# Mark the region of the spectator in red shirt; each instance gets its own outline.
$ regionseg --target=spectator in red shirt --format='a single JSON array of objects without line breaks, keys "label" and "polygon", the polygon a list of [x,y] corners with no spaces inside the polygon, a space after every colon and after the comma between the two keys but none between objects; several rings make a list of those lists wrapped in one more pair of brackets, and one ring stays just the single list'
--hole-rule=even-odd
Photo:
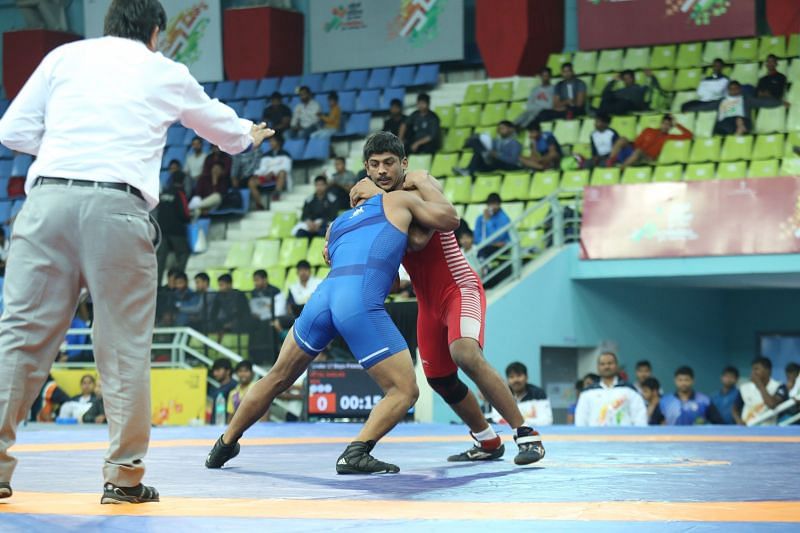
[{"label": "spectator in red shirt", "polygon": [[192,210],[193,218],[198,218],[201,213],[206,211],[210,211],[216,208],[221,204],[224,197],[230,188],[230,182],[228,177],[225,173],[225,168],[222,162],[216,162],[211,165],[210,174],[205,174],[199,179],[195,190],[195,194],[189,206]]},{"label": "spectator in red shirt", "polygon": [[220,163],[223,168],[223,173],[226,179],[230,178],[232,166],[232,156],[220,150],[218,146],[212,144],[211,151],[206,158],[204,162],[203,171],[202,175],[205,176],[210,175],[212,166],[216,163]]},{"label": "spectator in red shirt", "polygon": [[[664,145],[669,140],[687,140],[692,139],[693,135],[691,131],[675,121],[671,115],[667,114],[663,117],[660,128],[646,128],[636,139],[631,146],[627,140],[623,139],[616,141],[623,144],[622,149],[630,154],[624,160],[621,166],[623,168],[640,163],[653,162],[657,160]],[[682,132],[678,134],[669,134],[674,125]]]}]

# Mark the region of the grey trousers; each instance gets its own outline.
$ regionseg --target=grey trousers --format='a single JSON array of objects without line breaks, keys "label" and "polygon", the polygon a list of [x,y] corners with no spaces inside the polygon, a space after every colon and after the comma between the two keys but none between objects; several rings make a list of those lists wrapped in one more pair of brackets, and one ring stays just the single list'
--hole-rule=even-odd
[{"label": "grey trousers", "polygon": [[103,470],[105,481],[126,487],[137,486],[144,474],[143,458],[148,448],[151,420],[150,393],[150,357],[156,300],[156,259],[152,236],[154,228],[149,219],[146,202],[130,193],[111,189],[48,184],[34,187],[14,225],[4,286],[5,309],[0,320],[0,481],[9,482],[17,462],[7,451],[15,443],[17,426],[24,420],[47,377],[76,309],[81,288],[87,287],[94,303],[93,341],[95,357],[103,388],[104,405],[111,439]]}]

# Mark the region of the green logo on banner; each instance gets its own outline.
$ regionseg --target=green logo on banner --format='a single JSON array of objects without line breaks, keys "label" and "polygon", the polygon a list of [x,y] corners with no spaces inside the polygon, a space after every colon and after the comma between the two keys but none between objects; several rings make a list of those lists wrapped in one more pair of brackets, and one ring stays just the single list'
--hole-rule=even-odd
[{"label": "green logo on banner", "polygon": [[159,48],[164,55],[174,60],[189,66],[201,59],[200,43],[210,22],[208,14],[209,6],[202,1],[189,8],[182,10],[168,22],[166,30],[163,35],[161,44]]},{"label": "green logo on banner", "polygon": [[390,40],[401,38],[406,39],[408,43],[415,47],[421,47],[432,41],[438,36],[439,28],[439,18],[445,8],[446,0],[403,0],[400,8],[400,12],[389,25]]}]

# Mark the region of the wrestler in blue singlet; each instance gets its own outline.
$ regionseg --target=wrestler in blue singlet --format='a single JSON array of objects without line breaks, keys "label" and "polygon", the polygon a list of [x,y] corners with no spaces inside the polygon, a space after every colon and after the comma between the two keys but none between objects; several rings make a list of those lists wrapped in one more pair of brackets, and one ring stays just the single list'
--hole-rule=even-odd
[{"label": "wrestler in blue singlet", "polygon": [[294,336],[298,345],[313,357],[325,348],[338,333],[344,338],[356,358],[364,368],[369,368],[390,356],[407,348],[407,343],[385,310],[384,303],[394,281],[407,246],[407,235],[388,222],[383,209],[383,195],[378,195],[341,215],[331,225],[328,248],[331,262],[331,271],[309,300],[294,325]]}]

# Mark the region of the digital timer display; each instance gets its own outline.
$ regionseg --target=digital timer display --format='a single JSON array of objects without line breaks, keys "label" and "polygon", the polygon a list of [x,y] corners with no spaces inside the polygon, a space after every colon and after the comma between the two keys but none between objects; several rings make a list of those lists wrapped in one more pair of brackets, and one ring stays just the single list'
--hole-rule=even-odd
[{"label": "digital timer display", "polygon": [[383,394],[380,388],[369,376],[360,365],[353,363],[320,362],[311,364],[308,373],[308,400],[307,411],[310,416],[336,418],[361,418],[366,417],[382,398]]}]

